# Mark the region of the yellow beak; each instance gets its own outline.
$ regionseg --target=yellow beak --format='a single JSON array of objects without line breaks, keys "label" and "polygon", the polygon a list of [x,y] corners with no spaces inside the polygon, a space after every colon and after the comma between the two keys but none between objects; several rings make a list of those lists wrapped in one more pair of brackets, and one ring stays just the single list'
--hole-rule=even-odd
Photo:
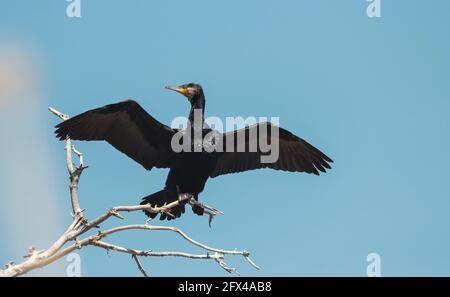
[{"label": "yellow beak", "polygon": [[172,90],[177,92],[185,96],[187,96],[188,92],[187,88],[180,87],[174,86],[166,86],[165,89]]}]

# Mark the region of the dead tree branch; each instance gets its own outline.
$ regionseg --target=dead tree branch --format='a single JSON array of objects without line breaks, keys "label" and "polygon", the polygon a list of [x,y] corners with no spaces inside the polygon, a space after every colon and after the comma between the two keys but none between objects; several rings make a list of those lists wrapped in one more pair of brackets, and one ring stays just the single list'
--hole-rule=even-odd
[{"label": "dead tree branch", "polygon": [[[123,225],[102,231],[98,231],[101,224],[112,217],[124,219],[121,213],[146,210],[150,212],[164,214],[171,216],[171,209],[186,201],[179,200],[161,207],[153,207],[149,205],[115,206],[91,221],[86,218],[80,204],[78,194],[78,186],[83,170],[87,168],[84,164],[83,154],[72,145],[71,139],[67,136],[65,145],[66,157],[66,164],[70,179],[70,197],[73,215],[73,220],[64,233],[47,249],[41,250],[32,247],[24,257],[24,261],[19,264],[10,262],[6,265],[6,269],[0,269],[0,277],[11,277],[23,275],[31,271],[45,266],[58,260],[76,250],[88,246],[93,246],[110,251],[114,251],[131,255],[143,276],[148,276],[138,257],[180,257],[201,260],[214,260],[222,268],[229,273],[233,272],[237,273],[236,269],[228,266],[224,261],[225,255],[243,256],[253,268],[260,269],[250,258],[250,253],[246,251],[226,250],[214,248],[193,239],[177,227],[157,226],[147,224]],[[175,232],[182,238],[205,252],[205,254],[193,254],[175,251],[165,251],[161,252],[149,250],[141,250],[123,247],[105,242],[103,239],[113,234],[127,231],[130,230],[157,231]],[[187,197],[188,204],[201,206],[209,217],[209,224],[212,218],[224,213],[208,205],[201,204],[191,197]],[[69,116],[50,107],[49,111],[63,120],[68,120]],[[80,239],[80,237],[94,228],[98,232]],[[79,165],[74,165],[73,158],[74,153],[78,158]]]}]

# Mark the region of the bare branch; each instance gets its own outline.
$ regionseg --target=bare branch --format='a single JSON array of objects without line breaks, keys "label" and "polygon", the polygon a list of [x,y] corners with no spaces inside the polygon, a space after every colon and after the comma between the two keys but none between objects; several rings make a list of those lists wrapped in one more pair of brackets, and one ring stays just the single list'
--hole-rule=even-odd
[{"label": "bare branch", "polygon": [[[209,217],[209,224],[215,215],[224,215],[220,210],[196,201],[191,195],[160,207],[153,207],[149,204],[145,205],[121,206],[113,207],[93,220],[89,221],[85,218],[83,210],[80,206],[78,194],[78,186],[81,175],[85,168],[83,154],[72,145],[71,139],[67,136],[65,145],[66,155],[66,164],[70,179],[70,196],[73,213],[73,220],[66,230],[51,246],[44,250],[38,250],[32,246],[28,251],[23,262],[19,264],[9,262],[4,270],[0,269],[0,277],[5,276],[10,277],[22,275],[35,269],[43,267],[58,260],[76,250],[88,246],[92,246],[123,253],[130,254],[143,275],[148,276],[137,257],[181,257],[202,260],[214,260],[221,268],[230,273],[237,273],[236,269],[228,266],[223,259],[225,255],[243,256],[254,268],[260,269],[250,258],[250,253],[246,251],[226,250],[211,247],[193,239],[177,227],[165,226],[156,226],[145,224],[139,224],[119,226],[79,239],[83,235],[94,228],[99,228],[102,223],[112,217],[125,219],[120,213],[146,210],[145,211],[173,216],[171,209],[188,201],[189,204],[201,207]],[[193,254],[182,252],[157,252],[149,250],[145,251],[123,247],[101,241],[107,236],[128,230],[165,231],[174,232],[191,244],[205,251],[207,254]],[[68,120],[69,116],[49,106],[49,111],[63,120]],[[73,154],[79,157],[79,167],[73,163]]]},{"label": "bare branch", "polygon": [[[68,136],[66,139],[65,152],[66,150],[66,164],[70,177],[70,191],[72,208],[74,216],[74,220],[79,220],[81,224],[84,220],[83,212],[80,206],[77,192],[79,180],[82,172],[84,168],[83,165],[83,155],[73,147],[71,140]],[[69,115],[63,113],[49,106],[49,111],[60,118],[64,121],[70,119]],[[72,151],[79,156],[80,160],[80,166],[78,167],[75,166],[72,159]]]},{"label": "bare branch", "polygon": [[69,115],[62,113],[52,107],[49,107],[48,110],[55,115],[59,117],[64,121],[70,118]]},{"label": "bare branch", "polygon": [[235,255],[240,255],[246,257],[250,255],[247,251],[227,250],[219,249],[208,246],[191,238],[185,233],[177,227],[165,226],[157,226],[141,224],[142,225],[131,225],[121,226],[109,229],[101,232],[98,236],[101,238],[103,238],[111,234],[128,230],[138,230],[161,231],[171,231],[176,233],[192,244],[200,248],[205,250],[222,254]]},{"label": "bare branch", "polygon": [[[219,253],[215,253],[211,255],[207,253],[208,254],[193,254],[182,252],[172,252],[164,251],[166,252],[147,251],[143,251],[134,249],[130,249],[108,243],[101,241],[95,241],[91,244],[109,251],[112,250],[123,253],[131,254],[133,258],[137,263],[138,267],[143,267],[138,260],[137,256],[146,257],[182,257],[191,259],[204,260],[209,260],[207,259],[215,260],[219,265],[223,269],[230,273],[232,272],[236,272],[235,268],[228,267],[224,260],[224,255]],[[145,271],[143,271],[139,268],[144,275]]]},{"label": "bare branch", "polygon": [[74,153],[79,157],[79,161],[80,163],[79,168],[84,168],[83,163],[84,165],[83,154],[81,152],[76,149],[74,145],[73,144],[71,148]]},{"label": "bare branch", "polygon": [[144,277],[148,277],[148,275],[140,262],[137,256],[138,255],[133,254],[132,257],[136,263],[138,267],[139,271],[140,270]]}]

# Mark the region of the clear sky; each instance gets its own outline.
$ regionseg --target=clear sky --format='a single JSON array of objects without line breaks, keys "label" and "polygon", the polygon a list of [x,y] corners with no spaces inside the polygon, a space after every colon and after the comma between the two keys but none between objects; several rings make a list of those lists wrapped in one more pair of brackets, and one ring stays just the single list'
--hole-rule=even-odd
[{"label": "clear sky", "polygon": [[[278,116],[282,126],[311,142],[335,160],[333,170],[321,177],[271,171],[256,171],[210,179],[200,199],[224,211],[209,229],[206,217],[196,217],[190,210],[178,221],[162,224],[179,226],[194,238],[216,247],[231,249],[248,249],[262,270],[256,271],[240,258],[227,257],[228,263],[236,267],[243,276],[321,276],[366,275],[367,254],[374,252],[380,254],[382,275],[450,275],[450,191],[449,186],[450,168],[450,83],[450,1],[382,0],[382,18],[372,19],[366,16],[367,2],[363,0],[245,1],[143,1],[82,0],[82,18],[73,19],[66,17],[67,2],[62,0],[44,1],[3,0],[0,5],[0,68],[0,92],[0,114],[1,161],[0,176],[0,262],[19,261],[28,246],[44,247],[71,222],[63,144],[53,137],[53,126],[59,121],[45,110],[50,105],[70,115],[127,98],[133,98],[162,123],[170,123],[174,117],[188,114],[188,104],[180,95],[163,90],[164,85],[194,82],[202,83],[207,99],[206,114],[224,118],[228,116]],[[136,204],[144,196],[162,188],[168,170],[147,171],[105,143],[77,143],[90,167],[83,175],[80,187],[81,204],[91,219],[113,205]],[[140,276],[129,256],[87,247],[80,252],[83,276]],[[227,274],[212,262],[166,258],[143,260],[143,264],[154,276],[222,276]],[[109,238],[111,242],[141,249],[198,251],[173,234],[138,232]],[[64,274],[64,261],[39,273]],[[146,220],[142,213],[126,214],[127,222],[142,223]],[[12,76],[28,88],[24,93],[12,88]],[[11,102],[11,92],[28,100]],[[124,223],[114,219],[104,227]]]}]

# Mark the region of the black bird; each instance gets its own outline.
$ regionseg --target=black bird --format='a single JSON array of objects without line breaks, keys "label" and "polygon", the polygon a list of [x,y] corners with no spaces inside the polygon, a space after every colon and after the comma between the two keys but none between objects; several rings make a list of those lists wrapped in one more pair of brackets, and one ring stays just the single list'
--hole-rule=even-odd
[{"label": "black bird", "polygon": [[[181,132],[193,132],[199,128],[195,115],[200,114],[201,135],[205,137],[213,132],[214,137],[207,142],[220,148],[213,151],[204,149],[199,152],[177,151],[173,149],[172,139],[180,130],[171,128],[161,123],[151,116],[136,102],[132,100],[128,100],[88,111],[71,118],[57,125],[55,133],[60,140],[64,140],[68,136],[75,140],[105,140],[117,149],[142,165],[145,169],[150,170],[154,167],[159,168],[170,168],[164,189],[144,198],[141,204],[149,203],[153,206],[160,206],[177,200],[182,195],[192,195],[197,201],[199,193],[203,191],[206,181],[211,177],[257,169],[264,168],[294,172],[304,172],[318,175],[330,168],[331,159],[313,146],[285,129],[279,128],[278,135],[272,133],[270,128],[276,127],[269,123],[261,123],[223,134],[212,130],[204,124],[205,97],[202,88],[199,84],[190,83],[176,87],[165,87],[183,94],[191,104],[191,110],[189,115],[188,128]],[[249,149],[257,141],[264,141],[268,144],[278,142],[279,156],[275,162],[269,163],[262,163],[261,157],[269,155],[267,151],[260,148]],[[170,211],[174,217],[180,217],[185,211],[185,205],[181,204]],[[232,143],[232,152],[225,146],[230,138],[243,140]],[[203,215],[203,208],[194,205],[193,212],[199,215]],[[186,143],[192,148],[196,146],[195,138]],[[161,213],[160,220],[173,218]],[[158,214],[146,212],[147,216],[153,218]],[[244,145],[244,149],[239,149],[238,144]],[[180,144],[185,144],[184,137]]]}]

